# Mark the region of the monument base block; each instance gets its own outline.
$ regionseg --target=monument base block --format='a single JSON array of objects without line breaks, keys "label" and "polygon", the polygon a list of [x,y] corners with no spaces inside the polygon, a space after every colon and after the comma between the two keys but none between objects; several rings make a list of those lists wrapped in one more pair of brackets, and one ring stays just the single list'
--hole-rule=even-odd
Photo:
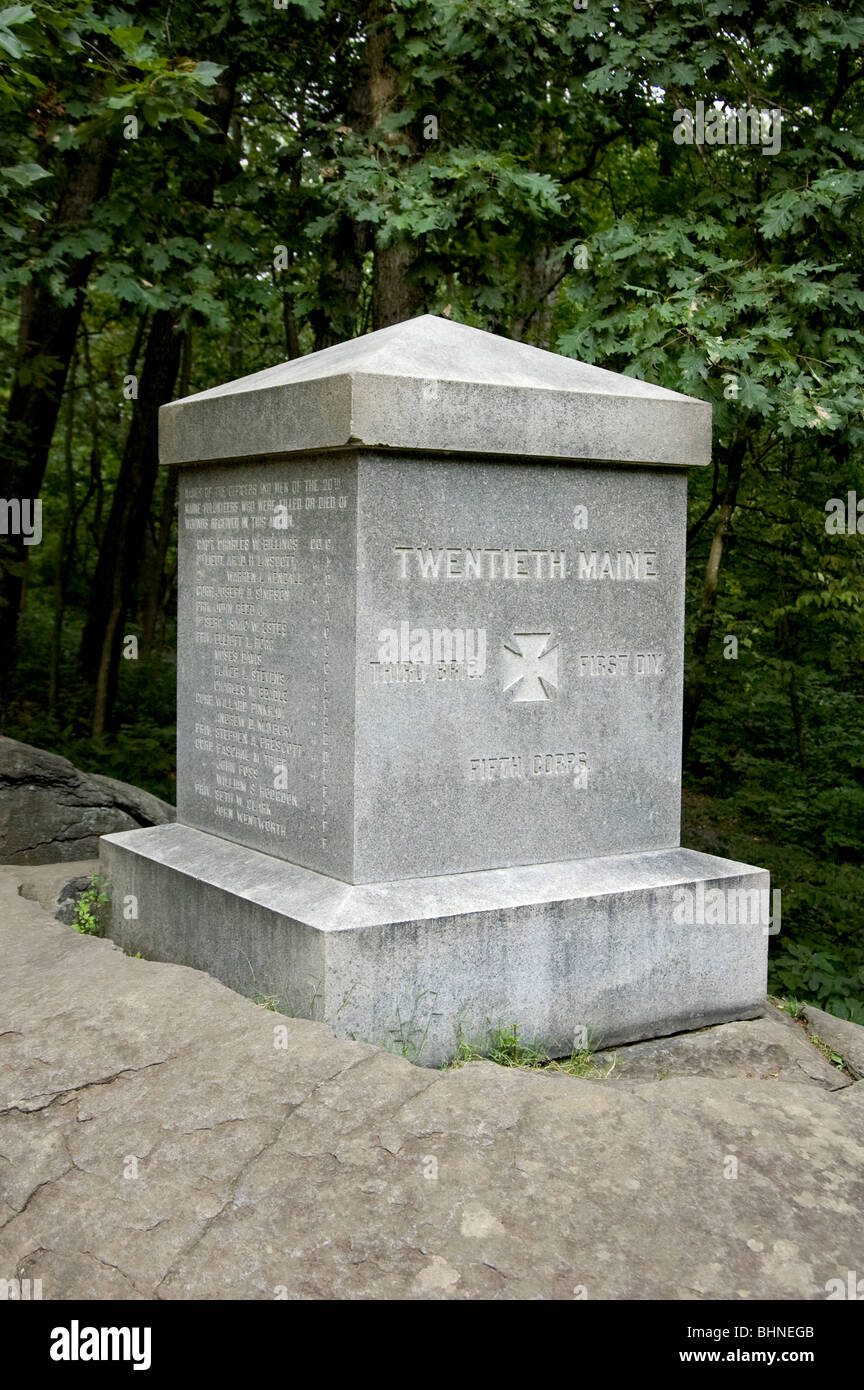
[{"label": "monument base block", "polygon": [[324,1022],[339,1036],[367,1041],[395,1050],[426,1066],[438,1066],[453,1056],[460,1039],[481,1045],[492,1027],[519,1025],[520,1037],[554,1056],[568,1056],[574,1049],[630,1042],[754,1015],[766,998],[769,874],[761,869],[684,848],[354,886],[177,823],[102,836],[100,854],[111,889],[110,937],[131,953],[202,969],[249,998],[272,999],[280,1013]]}]

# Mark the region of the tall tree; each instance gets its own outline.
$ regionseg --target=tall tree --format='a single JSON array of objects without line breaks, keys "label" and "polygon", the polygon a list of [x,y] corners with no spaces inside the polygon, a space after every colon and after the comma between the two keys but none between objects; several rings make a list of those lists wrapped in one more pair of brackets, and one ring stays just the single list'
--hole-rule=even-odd
[{"label": "tall tree", "polygon": [[[96,568],[93,598],[82,637],[80,663],[85,680],[91,681],[94,693],[92,732],[101,736],[109,722],[117,687],[125,620],[133,610],[145,536],[158,470],[158,414],[160,406],[172,399],[180,365],[184,334],[182,323],[186,309],[182,302],[153,314],[121,465]],[[187,214],[192,204],[206,210],[212,206],[217,181],[227,177],[230,165],[226,165],[226,141],[236,94],[236,72],[228,69],[214,88],[207,113],[217,131],[203,167],[200,146],[193,170],[185,177],[179,192],[180,206]]]},{"label": "tall tree", "polygon": [[[19,90],[36,97],[33,106],[24,111],[19,97],[14,112],[19,142],[28,146],[29,163],[17,166],[31,184],[44,175],[54,196],[36,204],[32,190],[22,210],[26,225],[4,227],[7,244],[15,262],[22,266],[17,340],[8,371],[11,381],[0,436],[0,496],[35,501],[39,496],[81,318],[85,288],[95,260],[98,235],[94,236],[93,217],[108,189],[118,154],[117,134],[104,121],[78,131],[58,147],[57,129],[65,119],[65,103],[83,103],[90,114],[100,107],[104,97],[108,46],[104,33],[88,34],[92,52],[77,83],[69,80],[70,55],[81,66],[81,46],[86,27],[80,24],[65,34],[43,13],[46,28],[36,33],[34,11],[21,7],[23,15],[16,41]],[[0,534],[0,682],[8,675],[13,660],[28,548],[21,534]]]},{"label": "tall tree", "polygon": [[[0,83],[0,108],[9,121],[7,139],[29,158],[3,170],[25,194],[2,227],[6,256],[4,279],[20,285],[17,341],[7,364],[9,384],[0,443],[0,495],[36,501],[41,491],[69,367],[80,325],[87,286],[98,257],[108,249],[117,211],[106,199],[126,138],[136,134],[138,119],[188,121],[187,101],[211,75],[193,62],[175,67],[171,54],[156,52],[135,8],[114,10],[104,21],[87,4],[73,2],[58,6],[44,3],[7,9],[1,18],[13,26],[3,43],[15,69],[15,83]],[[21,534],[0,534],[0,675],[6,688],[13,661],[28,548]],[[48,190],[38,202],[35,191]]]}]

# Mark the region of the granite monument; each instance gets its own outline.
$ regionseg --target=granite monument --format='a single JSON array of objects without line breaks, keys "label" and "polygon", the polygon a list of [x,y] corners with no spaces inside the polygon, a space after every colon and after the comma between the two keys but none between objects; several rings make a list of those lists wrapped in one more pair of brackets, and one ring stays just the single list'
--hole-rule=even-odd
[{"label": "granite monument", "polygon": [[[206,969],[239,992],[276,999],[282,1012],[325,1020],[337,1033],[397,1047],[433,1066],[498,1023],[513,1023],[559,1056],[581,1042],[620,1043],[754,1014],[764,1000],[767,948],[765,871],[679,847],[687,467],[709,463],[712,413],[706,403],[433,316],[423,316],[162,407],[160,462],[179,469],[178,823],[103,837],[101,850],[113,888],[111,934],[130,950]],[[742,910],[681,915],[687,897],[719,896]]]}]

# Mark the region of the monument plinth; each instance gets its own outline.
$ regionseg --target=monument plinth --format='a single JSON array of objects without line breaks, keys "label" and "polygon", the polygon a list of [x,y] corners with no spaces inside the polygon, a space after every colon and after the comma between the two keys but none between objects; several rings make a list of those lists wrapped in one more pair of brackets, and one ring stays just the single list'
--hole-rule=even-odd
[{"label": "monument plinth", "polygon": [[[198,966],[247,994],[275,995],[285,1013],[322,1018],[338,1032],[384,1043],[411,1031],[426,1038],[421,1060],[436,1064],[452,1051],[457,1037],[513,1020],[551,1050],[567,1051],[584,1030],[599,1043],[625,1041],[752,1013],[764,998],[767,939],[759,921],[677,922],[681,891],[750,895],[768,889],[764,871],[679,848],[686,467],[710,461],[710,407],[703,402],[428,315],[162,407],[161,463],[179,468],[178,823],[102,839],[114,896],[112,936],[146,955]],[[122,900],[132,895],[138,918],[124,915]]]}]

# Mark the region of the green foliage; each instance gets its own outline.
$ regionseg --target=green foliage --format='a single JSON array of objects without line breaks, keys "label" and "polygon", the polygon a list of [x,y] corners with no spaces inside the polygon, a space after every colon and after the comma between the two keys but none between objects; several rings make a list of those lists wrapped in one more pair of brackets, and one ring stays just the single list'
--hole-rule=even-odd
[{"label": "green foliage", "polygon": [[490,1023],[484,1040],[480,1042],[469,1041],[460,1034],[454,1056],[443,1069],[455,1069],[470,1062],[487,1060],[504,1067],[561,1072],[582,1079],[602,1079],[609,1076],[614,1068],[614,1061],[604,1073],[596,1063],[589,1047],[576,1050],[568,1058],[552,1059],[536,1042],[526,1043],[520,1035],[521,1031],[517,1024],[494,1025]]},{"label": "green foliage", "polygon": [[387,1050],[414,1062],[420,1062],[428,1037],[429,1030],[434,1020],[441,1015],[434,1008],[437,992],[427,990],[420,992],[414,1002],[411,1015],[407,1018],[402,1018],[401,1011],[397,1009],[394,1021],[387,1030],[389,1040],[384,1045]]},{"label": "green foliage", "polygon": [[105,889],[105,882],[97,876],[91,878],[89,887],[79,897],[76,904],[74,924],[77,931],[83,934],[98,935],[100,931],[98,916],[99,905],[110,903],[110,898]]},{"label": "green foliage", "polygon": [[526,1043],[521,1039],[519,1026],[514,1023],[509,1025],[490,1025],[486,1039],[480,1044],[471,1043],[460,1037],[451,1066],[458,1066],[469,1061],[490,1060],[501,1066],[534,1068],[545,1065],[549,1060],[546,1054],[534,1043]]},{"label": "green foliage", "polygon": [[[124,662],[121,672],[116,728],[100,739],[90,734],[90,699],[88,690],[80,682],[75,661],[80,625],[69,623],[64,632],[64,658],[61,668],[63,701],[54,711],[47,707],[48,681],[45,658],[50,646],[50,590],[36,588],[21,639],[19,679],[26,696],[17,700],[6,713],[5,735],[58,753],[86,771],[100,773],[141,786],[173,805],[176,801],[175,664],[173,654],[155,653],[136,662]],[[35,556],[34,569],[50,556],[42,554]]]},{"label": "green foliage", "polygon": [[840,1018],[864,1025],[864,953],[822,950],[804,940],[792,940],[772,960],[772,979],[777,986],[795,993]]},{"label": "green foliage", "polygon": [[816,1034],[809,1034],[809,1040],[823,1055],[827,1061],[836,1068],[841,1071],[845,1070],[845,1062],[843,1057],[834,1050]]},{"label": "green foliage", "polygon": [[[771,872],[773,887],[782,893],[781,931],[769,940],[769,991],[789,1000],[788,1011],[794,1014],[805,1001],[843,1018],[864,1024],[864,935],[861,904],[864,887],[864,870],[858,862],[836,863],[822,848],[828,828],[823,820],[817,799],[799,798],[794,812],[783,789],[793,782],[784,764],[754,757],[750,773],[729,796],[714,798],[690,792],[685,795],[683,841],[692,847],[762,865]],[[808,840],[818,848],[815,852],[804,847]],[[767,779],[767,785],[755,786],[755,779]],[[703,730],[700,747],[705,747],[707,730]]]},{"label": "green foliage", "polygon": [[550,1062],[546,1070],[559,1071],[577,1078],[595,1080],[606,1079],[615,1071],[616,1061],[614,1056],[605,1071],[601,1070],[596,1061],[593,1054],[586,1048],[575,1052],[568,1058]]}]

